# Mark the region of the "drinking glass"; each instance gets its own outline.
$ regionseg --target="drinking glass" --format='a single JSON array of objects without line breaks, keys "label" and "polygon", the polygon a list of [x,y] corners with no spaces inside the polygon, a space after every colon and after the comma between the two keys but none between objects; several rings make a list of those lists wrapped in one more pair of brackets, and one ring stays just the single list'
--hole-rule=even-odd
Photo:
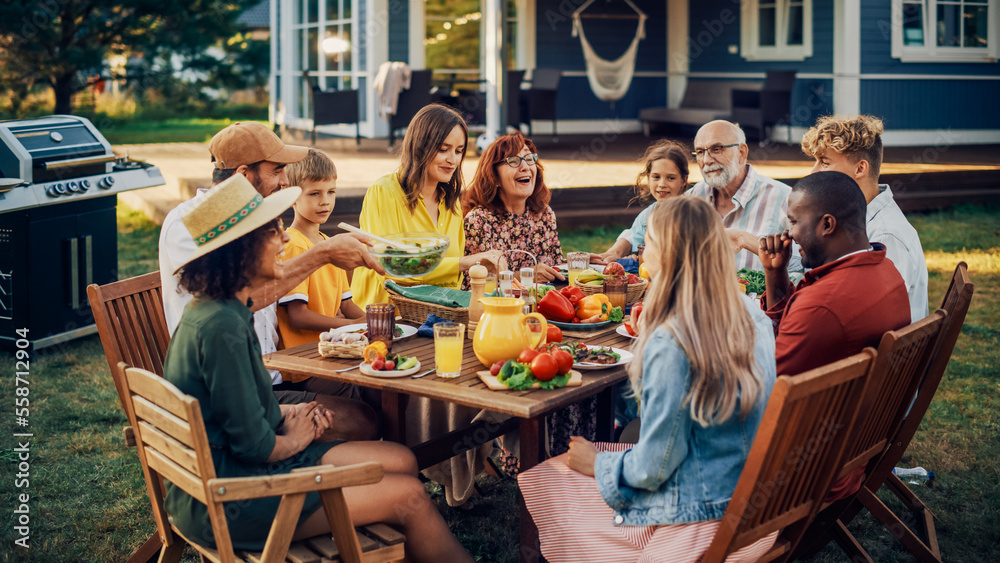
[{"label": "drinking glass", "polygon": [[570,286],[573,286],[578,276],[581,272],[589,267],[590,257],[590,252],[572,252],[567,254],[568,274],[568,282]]},{"label": "drinking glass", "polygon": [[497,275],[494,273],[489,273],[485,279],[484,292],[486,296],[492,296],[495,292],[497,288]]},{"label": "drinking glass", "polygon": [[628,282],[626,277],[622,276],[605,279],[603,283],[603,292],[607,297],[612,307],[621,307],[623,311],[625,310],[628,287]]},{"label": "drinking glass", "polygon": [[373,303],[366,306],[366,317],[368,338],[369,342],[382,341],[385,345],[391,351],[395,326],[395,306],[390,303]]},{"label": "drinking glass", "polygon": [[465,327],[464,323],[443,322],[433,325],[434,338],[435,364],[437,375],[443,378],[454,378],[461,375],[461,370],[465,332]]}]

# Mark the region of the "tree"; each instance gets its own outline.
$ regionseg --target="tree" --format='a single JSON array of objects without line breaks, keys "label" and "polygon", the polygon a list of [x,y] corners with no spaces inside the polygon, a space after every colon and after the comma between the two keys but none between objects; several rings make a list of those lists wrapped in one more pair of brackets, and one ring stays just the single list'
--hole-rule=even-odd
[{"label": "tree", "polygon": [[[110,76],[107,59],[109,55],[140,56],[146,71],[174,56],[186,61],[198,59],[206,47],[237,32],[235,20],[239,13],[255,0],[4,0],[0,5],[0,73],[16,77],[25,84],[37,83],[51,87],[55,95],[55,113],[71,113],[71,96],[100,78]],[[173,69],[166,63],[167,73]]]}]

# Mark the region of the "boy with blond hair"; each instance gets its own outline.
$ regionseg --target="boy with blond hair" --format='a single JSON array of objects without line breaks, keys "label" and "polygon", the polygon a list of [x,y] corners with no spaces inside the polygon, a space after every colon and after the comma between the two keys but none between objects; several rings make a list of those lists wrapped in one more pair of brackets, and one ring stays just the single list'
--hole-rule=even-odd
[{"label": "boy with blond hair", "polygon": [[[334,328],[365,321],[365,314],[351,299],[350,285],[345,270],[327,264],[318,269],[278,301],[278,324],[283,346],[287,348],[318,340],[321,332]],[[327,155],[315,149],[309,149],[308,155],[302,160],[286,168],[290,184],[300,186],[302,193],[293,205],[294,213],[293,223],[286,231],[291,238],[285,247],[285,259],[301,254],[329,237],[320,232],[320,226],[328,220],[335,205],[337,172],[334,163]],[[283,374],[284,380],[303,390],[327,393],[340,391],[345,384],[292,374]]]},{"label": "boy with blond hair", "polygon": [[821,117],[804,136],[801,145],[803,152],[816,161],[812,171],[839,171],[853,178],[860,188],[867,202],[866,228],[869,240],[886,246],[888,257],[902,276],[909,296],[911,318],[913,322],[928,316],[928,273],[922,248],[917,232],[910,224],[894,200],[890,187],[886,184],[879,184],[878,179],[883,153],[881,135],[884,130],[883,122],[876,117],[865,115],[850,116],[834,115]]}]

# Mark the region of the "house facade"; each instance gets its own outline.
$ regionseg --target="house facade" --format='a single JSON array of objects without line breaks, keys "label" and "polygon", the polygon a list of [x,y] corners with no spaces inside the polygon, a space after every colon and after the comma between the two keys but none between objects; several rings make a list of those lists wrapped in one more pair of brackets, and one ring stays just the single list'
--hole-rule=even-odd
[{"label": "house facade", "polygon": [[[797,140],[818,116],[831,113],[865,113],[881,117],[886,125],[886,145],[1000,144],[1000,0],[507,0],[503,52],[510,69],[557,68],[563,72],[559,92],[558,131],[563,133],[640,132],[639,111],[651,107],[678,107],[689,81],[763,81],[766,70],[796,70],[789,125],[772,129],[774,138]],[[271,117],[277,123],[291,128],[311,129],[308,88],[301,74],[304,69],[325,89],[359,90],[362,137],[386,137],[388,125],[376,114],[373,81],[383,61],[404,61],[414,68],[434,68],[436,79],[482,79],[487,56],[496,56],[498,45],[486,46],[483,7],[478,0],[271,0]],[[601,60],[634,67],[627,89],[612,101],[600,99],[587,75],[588,63],[595,68]],[[353,137],[354,125],[319,126],[319,131]],[[549,123],[535,123],[535,134],[548,132]],[[577,28],[583,32],[591,54],[586,53]],[[634,41],[638,45],[631,60],[627,54]]]}]

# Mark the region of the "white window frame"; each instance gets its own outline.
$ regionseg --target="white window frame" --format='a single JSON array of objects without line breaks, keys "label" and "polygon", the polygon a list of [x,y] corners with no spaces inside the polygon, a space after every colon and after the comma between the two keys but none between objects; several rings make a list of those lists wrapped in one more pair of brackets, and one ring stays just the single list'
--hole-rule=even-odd
[{"label": "white window frame", "polygon": [[790,0],[775,0],[776,8],[776,46],[761,46],[759,34],[759,0],[746,0],[742,2],[741,17],[741,55],[744,59],[754,61],[800,61],[812,56],[812,47],[813,37],[812,0],[802,0],[803,16],[803,45],[787,45],[788,19]]},{"label": "white window frame", "polygon": [[[310,74],[323,89],[331,89],[328,80],[350,79],[351,88],[358,89],[359,77],[366,73],[357,70],[360,63],[358,56],[359,50],[359,42],[364,36],[358,29],[358,8],[359,0],[323,0],[318,3],[318,22],[295,21],[300,17],[305,21],[308,7],[308,0],[295,0],[289,3],[292,7],[288,10],[290,39],[281,49],[290,49],[293,54],[291,59],[292,67],[279,69],[280,74],[290,74],[292,90],[282,96],[288,96],[285,100],[286,114],[293,119],[310,120],[309,113],[299,103],[295,82],[302,80],[300,66],[308,57],[309,45],[304,46],[305,51],[298,49],[299,34],[314,28],[317,33],[317,70],[310,70]],[[351,49],[343,55],[351,58],[351,70],[327,70],[327,58],[322,48],[322,42],[329,27],[343,26],[349,24],[351,32]],[[341,19],[327,20],[327,4],[333,2],[340,4],[338,11]],[[351,18],[343,18],[343,6],[346,2],[351,4]],[[299,81],[298,88],[304,88],[303,84]]]},{"label": "white window frame", "polygon": [[[891,31],[891,56],[903,62],[967,62],[996,63],[1000,54],[1000,0],[988,0],[987,4],[988,44],[987,48],[961,47],[938,47],[935,43],[936,36],[937,0],[923,0],[924,46],[905,46],[903,42],[903,0],[892,0]],[[885,35],[887,30],[880,24],[880,31]]]}]

